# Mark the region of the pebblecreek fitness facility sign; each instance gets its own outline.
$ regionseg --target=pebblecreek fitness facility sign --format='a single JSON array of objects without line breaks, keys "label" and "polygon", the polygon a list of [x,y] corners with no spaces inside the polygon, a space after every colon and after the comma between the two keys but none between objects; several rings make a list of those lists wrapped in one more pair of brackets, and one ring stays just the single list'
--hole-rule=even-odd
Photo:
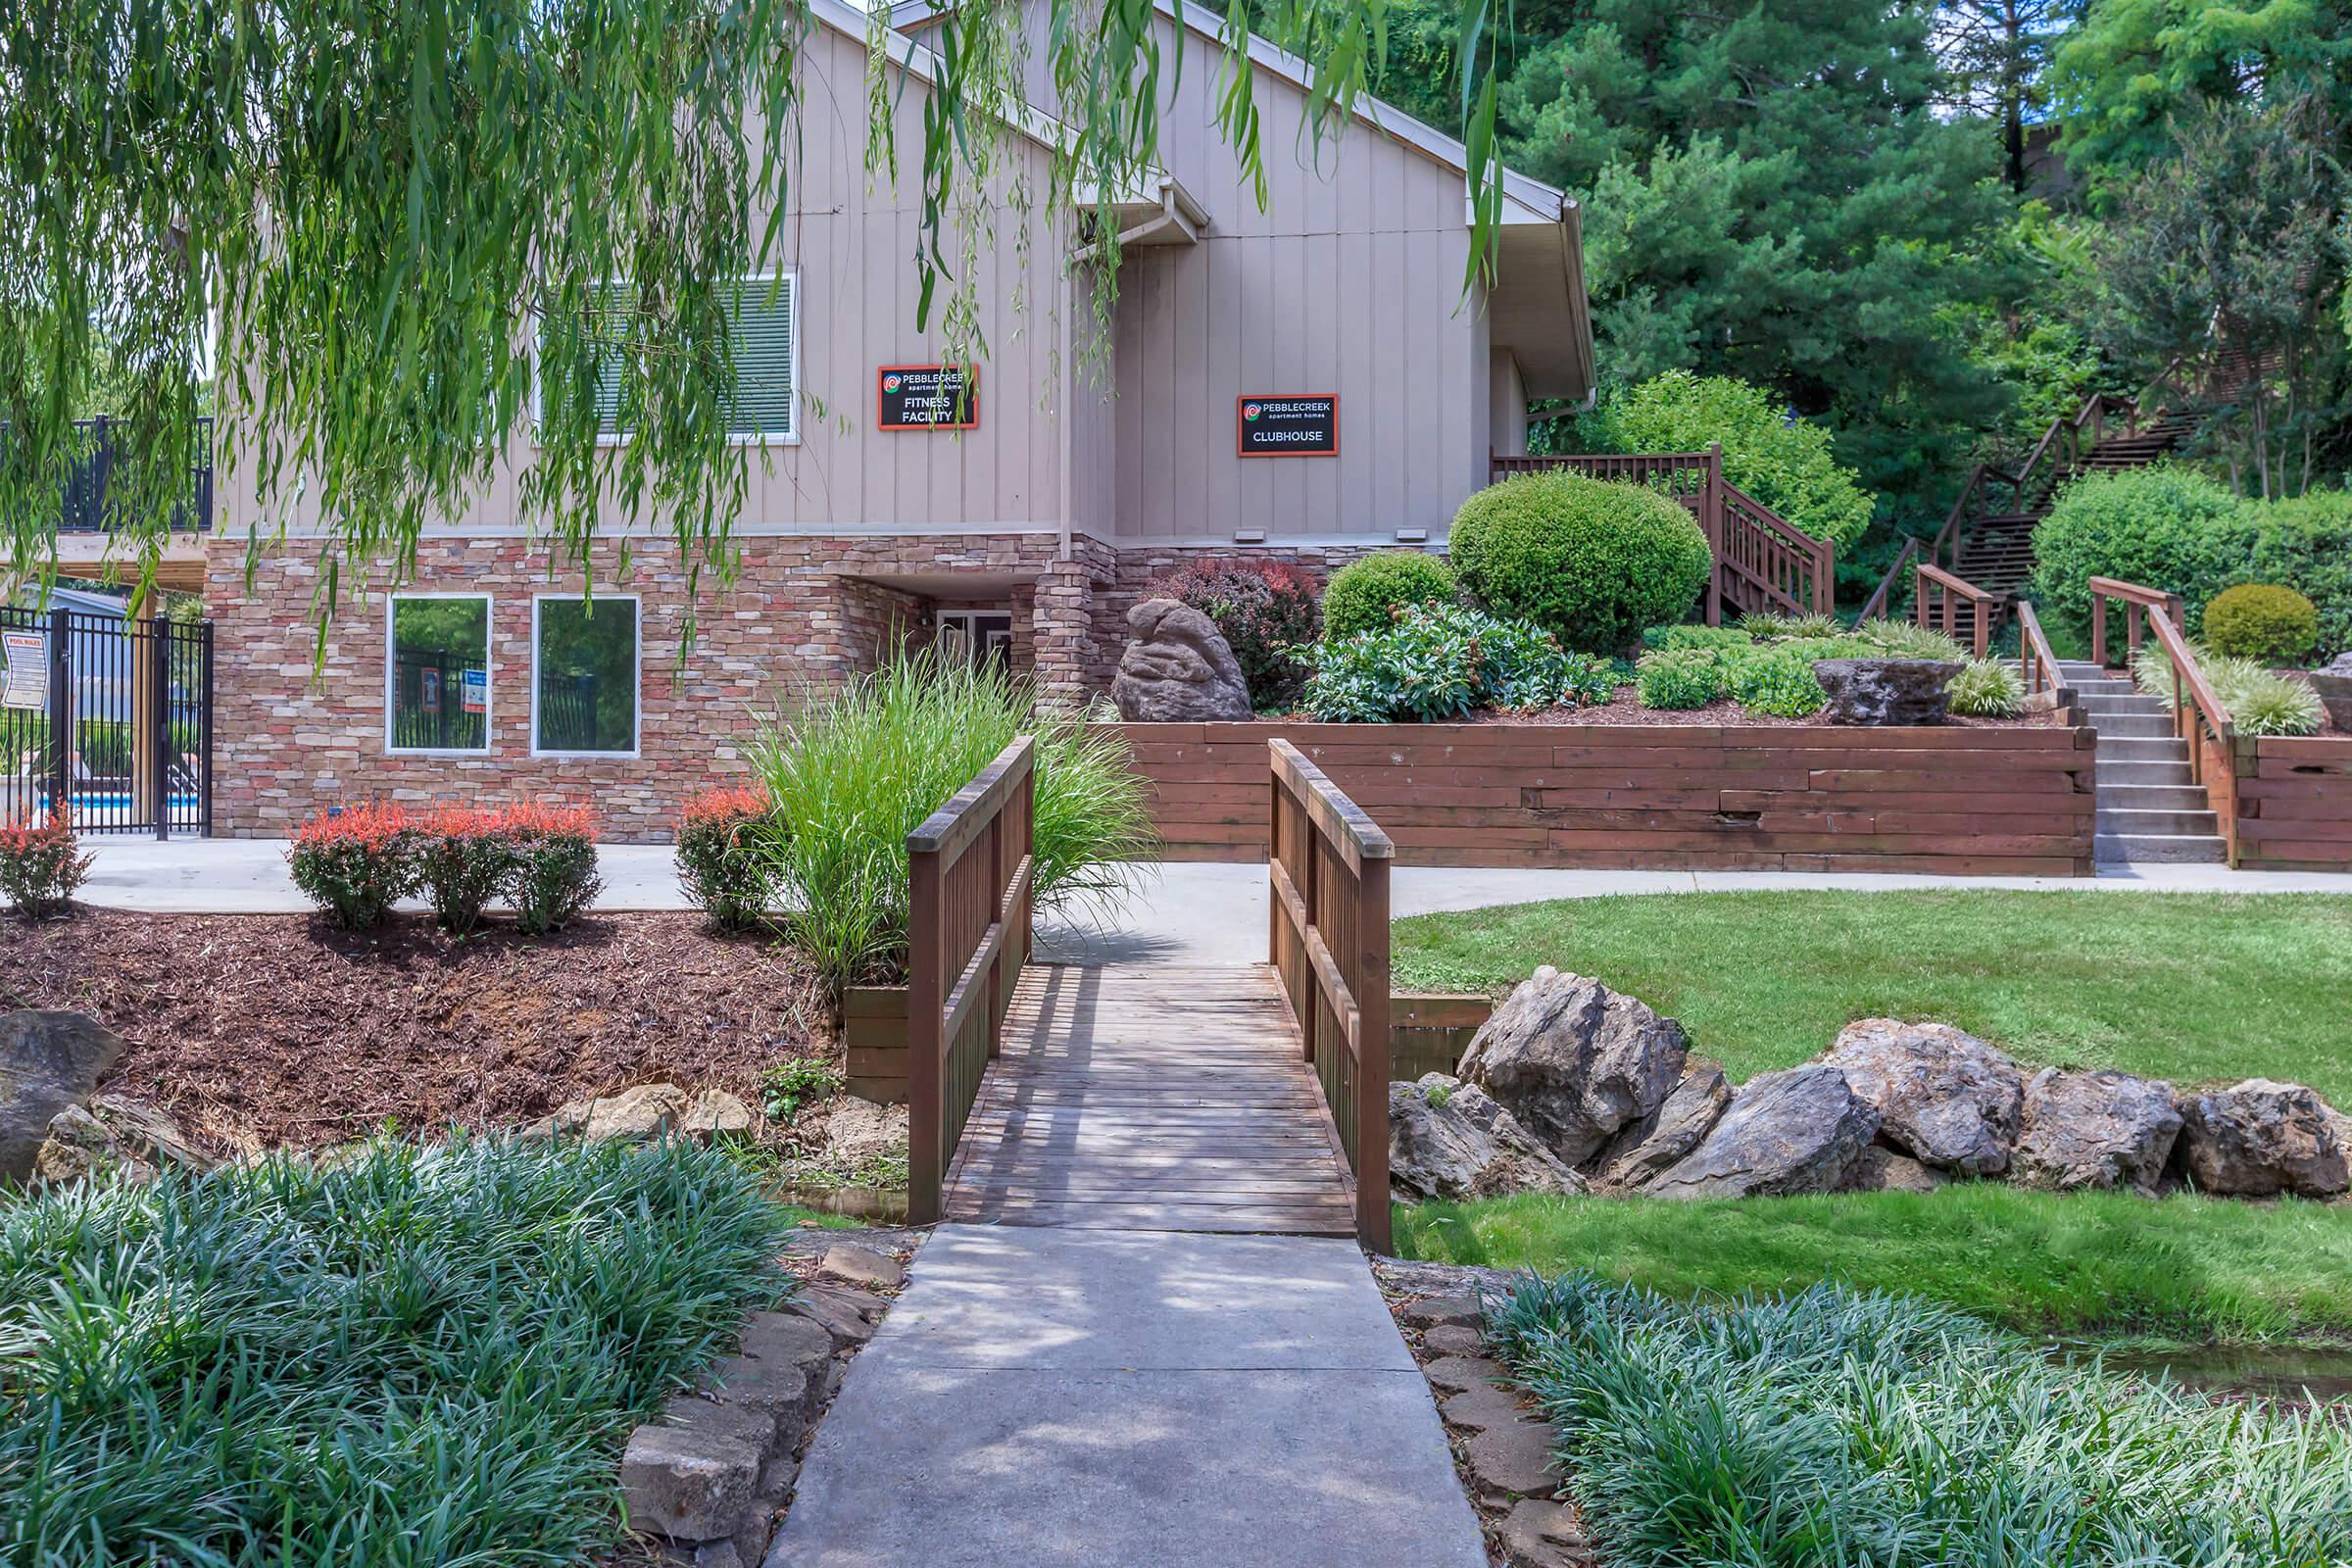
[{"label": "pebblecreek fitness facility sign", "polygon": [[1337,394],[1242,395],[1237,401],[1237,452],[1240,457],[1337,456],[1339,452]]}]

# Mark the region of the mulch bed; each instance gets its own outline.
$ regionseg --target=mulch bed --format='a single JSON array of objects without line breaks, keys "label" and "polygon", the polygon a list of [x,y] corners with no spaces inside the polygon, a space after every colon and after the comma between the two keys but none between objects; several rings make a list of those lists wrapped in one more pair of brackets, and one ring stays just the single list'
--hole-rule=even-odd
[{"label": "mulch bed", "polygon": [[[1482,710],[1446,723],[1529,727],[1637,726],[1651,727],[1816,727],[1829,722],[1821,713],[1791,718],[1752,712],[1728,698],[1692,710],[1654,710],[1642,707],[1633,688],[1625,686],[1606,704],[1526,710]],[[1945,722],[1953,728],[1986,728],[2052,727],[2061,722],[2054,711],[2006,720],[1954,715]],[[1316,723],[1311,714],[1297,712],[1263,720],[1274,723]]]},{"label": "mulch bed", "polygon": [[175,915],[89,909],[51,923],[0,922],[0,1008],[60,1007],[92,1012],[129,1043],[108,1088],[164,1102],[193,1136],[224,1152],[345,1142],[389,1119],[404,1129],[514,1125],[545,1115],[566,1101],[653,1080],[729,1091],[755,1103],[760,1072],[785,1056],[827,1054],[835,1046],[827,997],[810,968],[785,948],[710,936],[695,913],[597,914],[555,936],[528,939],[495,925],[458,943],[418,916],[400,916],[373,932],[350,934],[309,915]]}]

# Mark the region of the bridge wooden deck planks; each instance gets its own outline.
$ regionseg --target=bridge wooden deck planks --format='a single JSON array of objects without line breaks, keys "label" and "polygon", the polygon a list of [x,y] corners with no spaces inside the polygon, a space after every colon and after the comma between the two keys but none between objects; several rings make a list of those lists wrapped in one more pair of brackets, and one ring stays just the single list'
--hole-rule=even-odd
[{"label": "bridge wooden deck planks", "polygon": [[1352,1186],[1274,971],[1266,966],[1120,965],[1111,967],[1033,966],[1025,970],[1008,1014],[1001,1057],[991,1064],[948,1178],[943,1217],[951,1221],[1105,1229],[1252,1232],[1353,1236]]}]

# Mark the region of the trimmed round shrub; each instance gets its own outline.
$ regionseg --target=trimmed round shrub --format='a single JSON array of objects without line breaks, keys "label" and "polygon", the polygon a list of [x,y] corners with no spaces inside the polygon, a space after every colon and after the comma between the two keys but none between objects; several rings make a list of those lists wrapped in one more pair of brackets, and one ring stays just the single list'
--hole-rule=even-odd
[{"label": "trimmed round shrub", "polygon": [[1254,558],[1198,560],[1184,564],[1148,583],[1144,597],[1170,597],[1209,616],[1230,645],[1242,671],[1254,707],[1260,710],[1285,709],[1295,700],[1307,672],[1290,650],[1314,641],[1320,626],[1317,584],[1312,576],[1284,561]]},{"label": "trimmed round shrub", "polygon": [[2309,656],[2319,636],[2319,611],[2311,599],[2290,588],[2262,584],[2244,584],[2223,591],[2204,607],[2203,630],[2206,641],[2216,652],[2271,664],[2296,663]]},{"label": "trimmed round shrub", "polygon": [[1713,562],[1702,530],[1678,502],[1639,487],[1606,483],[1562,470],[1516,476],[1473,495],[1456,514],[1449,546],[1461,583],[1496,615],[1534,621],[1573,650],[1610,656],[1636,643],[1644,627],[1685,613],[1705,584]]},{"label": "trimmed round shrub", "polygon": [[1723,674],[1718,653],[1708,648],[1694,647],[1649,653],[1639,662],[1636,687],[1641,705],[1647,709],[1668,710],[1690,710],[1706,706],[1722,695]]},{"label": "trimmed round shrub", "polygon": [[2036,560],[2033,598],[2052,632],[2086,638],[2090,622],[2089,576],[2103,575],[2180,595],[2189,610],[2188,635],[2201,631],[2200,608],[2242,575],[2254,550],[2256,530],[2250,510],[2227,487],[2187,467],[2163,463],[2139,469],[2088,474],[2070,486],[2033,534]]},{"label": "trimmed round shrub", "polygon": [[1442,606],[1453,603],[1459,590],[1455,573],[1446,560],[1420,551],[1384,551],[1353,562],[1333,575],[1324,593],[1321,608],[1325,638],[1341,641],[1359,632],[1385,629],[1396,622],[1399,611],[1408,606]]}]

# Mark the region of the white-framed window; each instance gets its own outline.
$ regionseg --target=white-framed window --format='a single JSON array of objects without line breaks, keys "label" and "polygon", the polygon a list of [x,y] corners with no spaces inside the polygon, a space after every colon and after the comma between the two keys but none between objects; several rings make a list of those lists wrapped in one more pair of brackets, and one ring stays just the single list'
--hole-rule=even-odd
[{"label": "white-framed window", "polygon": [[[790,445],[799,443],[798,406],[800,385],[799,274],[795,269],[743,279],[729,310],[730,335],[737,367],[737,396],[728,419],[730,438],[743,445]],[[616,356],[599,377],[596,397],[601,442],[610,445],[624,443],[630,435],[621,418],[621,388]],[[617,338],[631,329],[633,289],[624,282],[607,282],[597,290],[605,319],[598,324],[599,334]]]},{"label": "white-framed window", "polygon": [[639,752],[642,645],[641,606],[637,595],[598,594],[588,599],[578,595],[541,596],[533,600],[532,650],[532,752],[541,756],[636,756]]},{"label": "white-framed window", "polygon": [[386,751],[398,755],[479,755],[490,751],[492,601],[489,595],[468,593],[404,592],[388,597],[385,679]]}]

